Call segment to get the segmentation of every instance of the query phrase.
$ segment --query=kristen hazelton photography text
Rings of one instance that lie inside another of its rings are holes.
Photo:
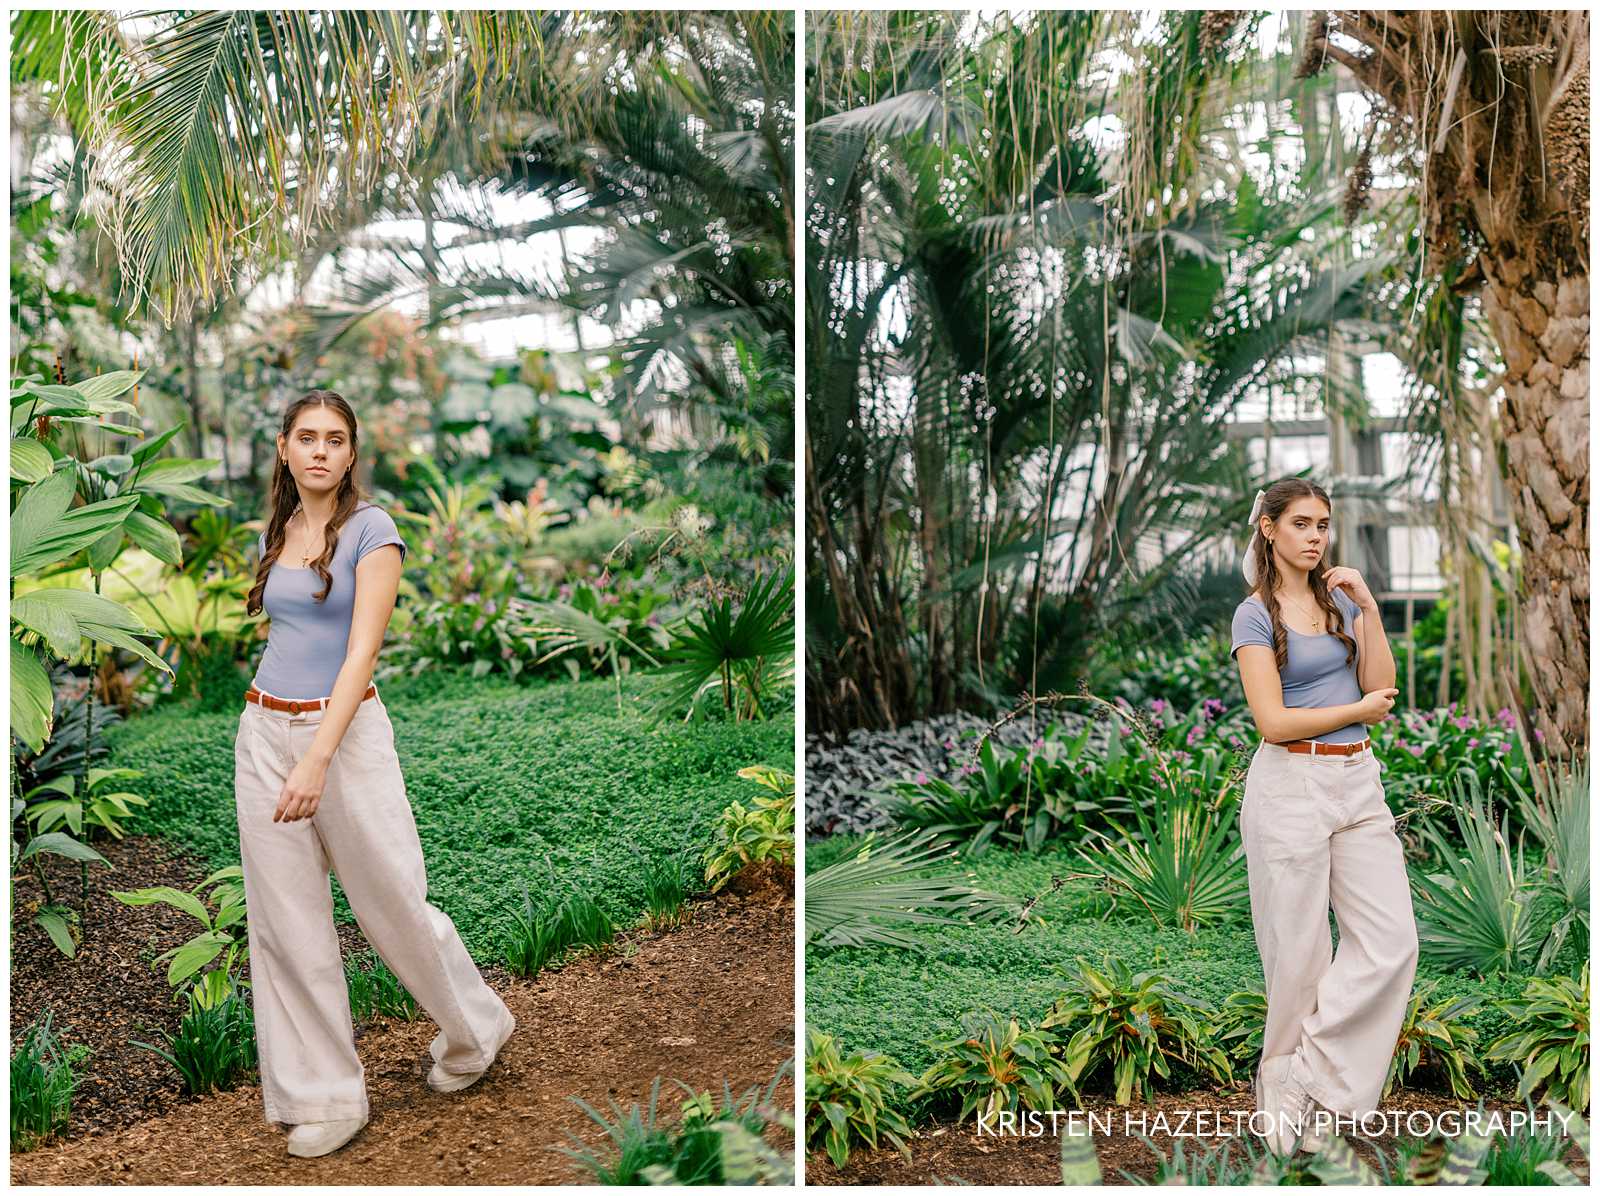
[[[810,1184],[1585,1183],[1589,1174],[1589,15],[1561,11],[815,11],[806,15],[806,546],[805,1126]],[[1061,1109],[1101,1118],[1082,1136],[1030,1132]]]
[[[794,520],[794,15],[786,11],[230,11],[11,12],[11,712],[13,776],[10,1179],[18,1184],[793,1184],[796,1174]]]

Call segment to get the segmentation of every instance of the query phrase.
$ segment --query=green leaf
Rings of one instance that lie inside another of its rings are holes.
[[[77,382],[72,388],[91,402],[97,404],[106,400],[114,399],[128,391],[141,380],[146,371],[142,370],[123,370],[109,373]]]
[[[70,932],[70,925],[67,919],[56,907],[42,907],[36,915],[33,921],[44,929],[56,947],[68,958],[74,958],[77,945]]]
[[[119,497],[66,511],[74,492],[75,480],[70,471],[61,471],[26,491],[12,517],[11,572],[14,577],[66,559],[92,544],[113,528],[120,526],[138,501],[136,496]],[[47,488],[48,492],[32,503],[34,496]]]
[[[53,694],[48,671],[33,651],[12,638],[10,656],[10,723],[12,732],[32,751],[36,752],[42,749],[50,733],[53,714]]]
[[[14,437],[11,441],[11,479],[28,483],[37,483],[50,475],[54,467],[54,460],[47,447],[38,440],[28,437]]]
[[[153,904],[167,904],[193,916],[209,928],[211,924],[209,913],[199,899],[192,894],[167,886],[158,886],[134,891],[113,891],[112,896],[117,900],[132,907]]]
[[[87,845],[63,833],[53,832],[33,838],[23,850],[19,858],[24,860],[39,854],[52,854],[83,862],[99,862],[110,866],[108,861],[99,853]]]
[[[128,516],[124,529],[135,544],[166,564],[182,567],[182,542],[176,530],[164,520],[150,516],[142,511],[136,510]]]

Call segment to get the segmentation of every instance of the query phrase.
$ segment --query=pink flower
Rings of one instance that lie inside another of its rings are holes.
[[[1507,742],[1501,742],[1496,745],[1497,751],[1502,754],[1508,754],[1511,750],[1511,744]]]
[[[1188,746],[1193,746],[1204,734],[1204,729],[1201,725],[1197,724],[1189,730],[1186,741]]]
[[[960,770],[960,774],[964,776],[976,773],[978,770],[977,766],[969,763],[970,764],[964,764]]]
[[[1162,699],[1153,699],[1150,703],[1150,708],[1152,713],[1159,714],[1166,708],[1166,702]]]
[[[1452,719],[1452,723],[1459,729],[1465,729],[1473,725],[1473,719],[1469,716],[1463,715]]]
[[[1174,753],[1174,758],[1181,763],[1186,763],[1190,761],[1191,757],[1189,753],[1183,750],[1179,750]]]
[[[1545,737],[1541,729],[1535,729],[1534,734],[1538,742],[1543,743]]]
[[[1129,737],[1132,733],[1132,729],[1125,725],[1119,728],[1121,737]]]
[[[1469,749],[1476,748],[1479,744],[1479,739],[1475,738],[1469,738],[1467,745]]]
[[[1415,757],[1419,757],[1424,754],[1424,750],[1420,745],[1408,744],[1406,749]]]
[[[1203,714],[1208,718],[1215,718],[1220,716],[1226,709],[1225,705],[1221,700],[1207,698],[1203,703]]]
[[[1030,746],[1032,750],[1037,751],[1042,750],[1045,745],[1043,737],[1037,737],[1031,742]]]
[[[915,780],[917,784],[927,784],[929,780],[928,773],[920,771],[915,775]]]

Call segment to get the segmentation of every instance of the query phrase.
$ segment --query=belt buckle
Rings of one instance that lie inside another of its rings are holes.
[[[288,711],[292,714],[299,714],[301,711],[301,704],[297,701],[291,701],[288,705]]]

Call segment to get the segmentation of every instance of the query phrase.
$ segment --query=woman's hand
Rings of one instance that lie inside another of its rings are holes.
[[[1398,688],[1383,688],[1368,692],[1358,704],[1360,721],[1367,725],[1376,725],[1388,716],[1398,693]]]
[[[273,818],[274,822],[290,822],[315,816],[326,783],[327,766],[308,755],[301,759],[292,770],[281,791]]]
[[[1342,586],[1361,611],[1376,610],[1376,601],[1361,574],[1355,569],[1343,565],[1326,571],[1323,578],[1331,593]]]

